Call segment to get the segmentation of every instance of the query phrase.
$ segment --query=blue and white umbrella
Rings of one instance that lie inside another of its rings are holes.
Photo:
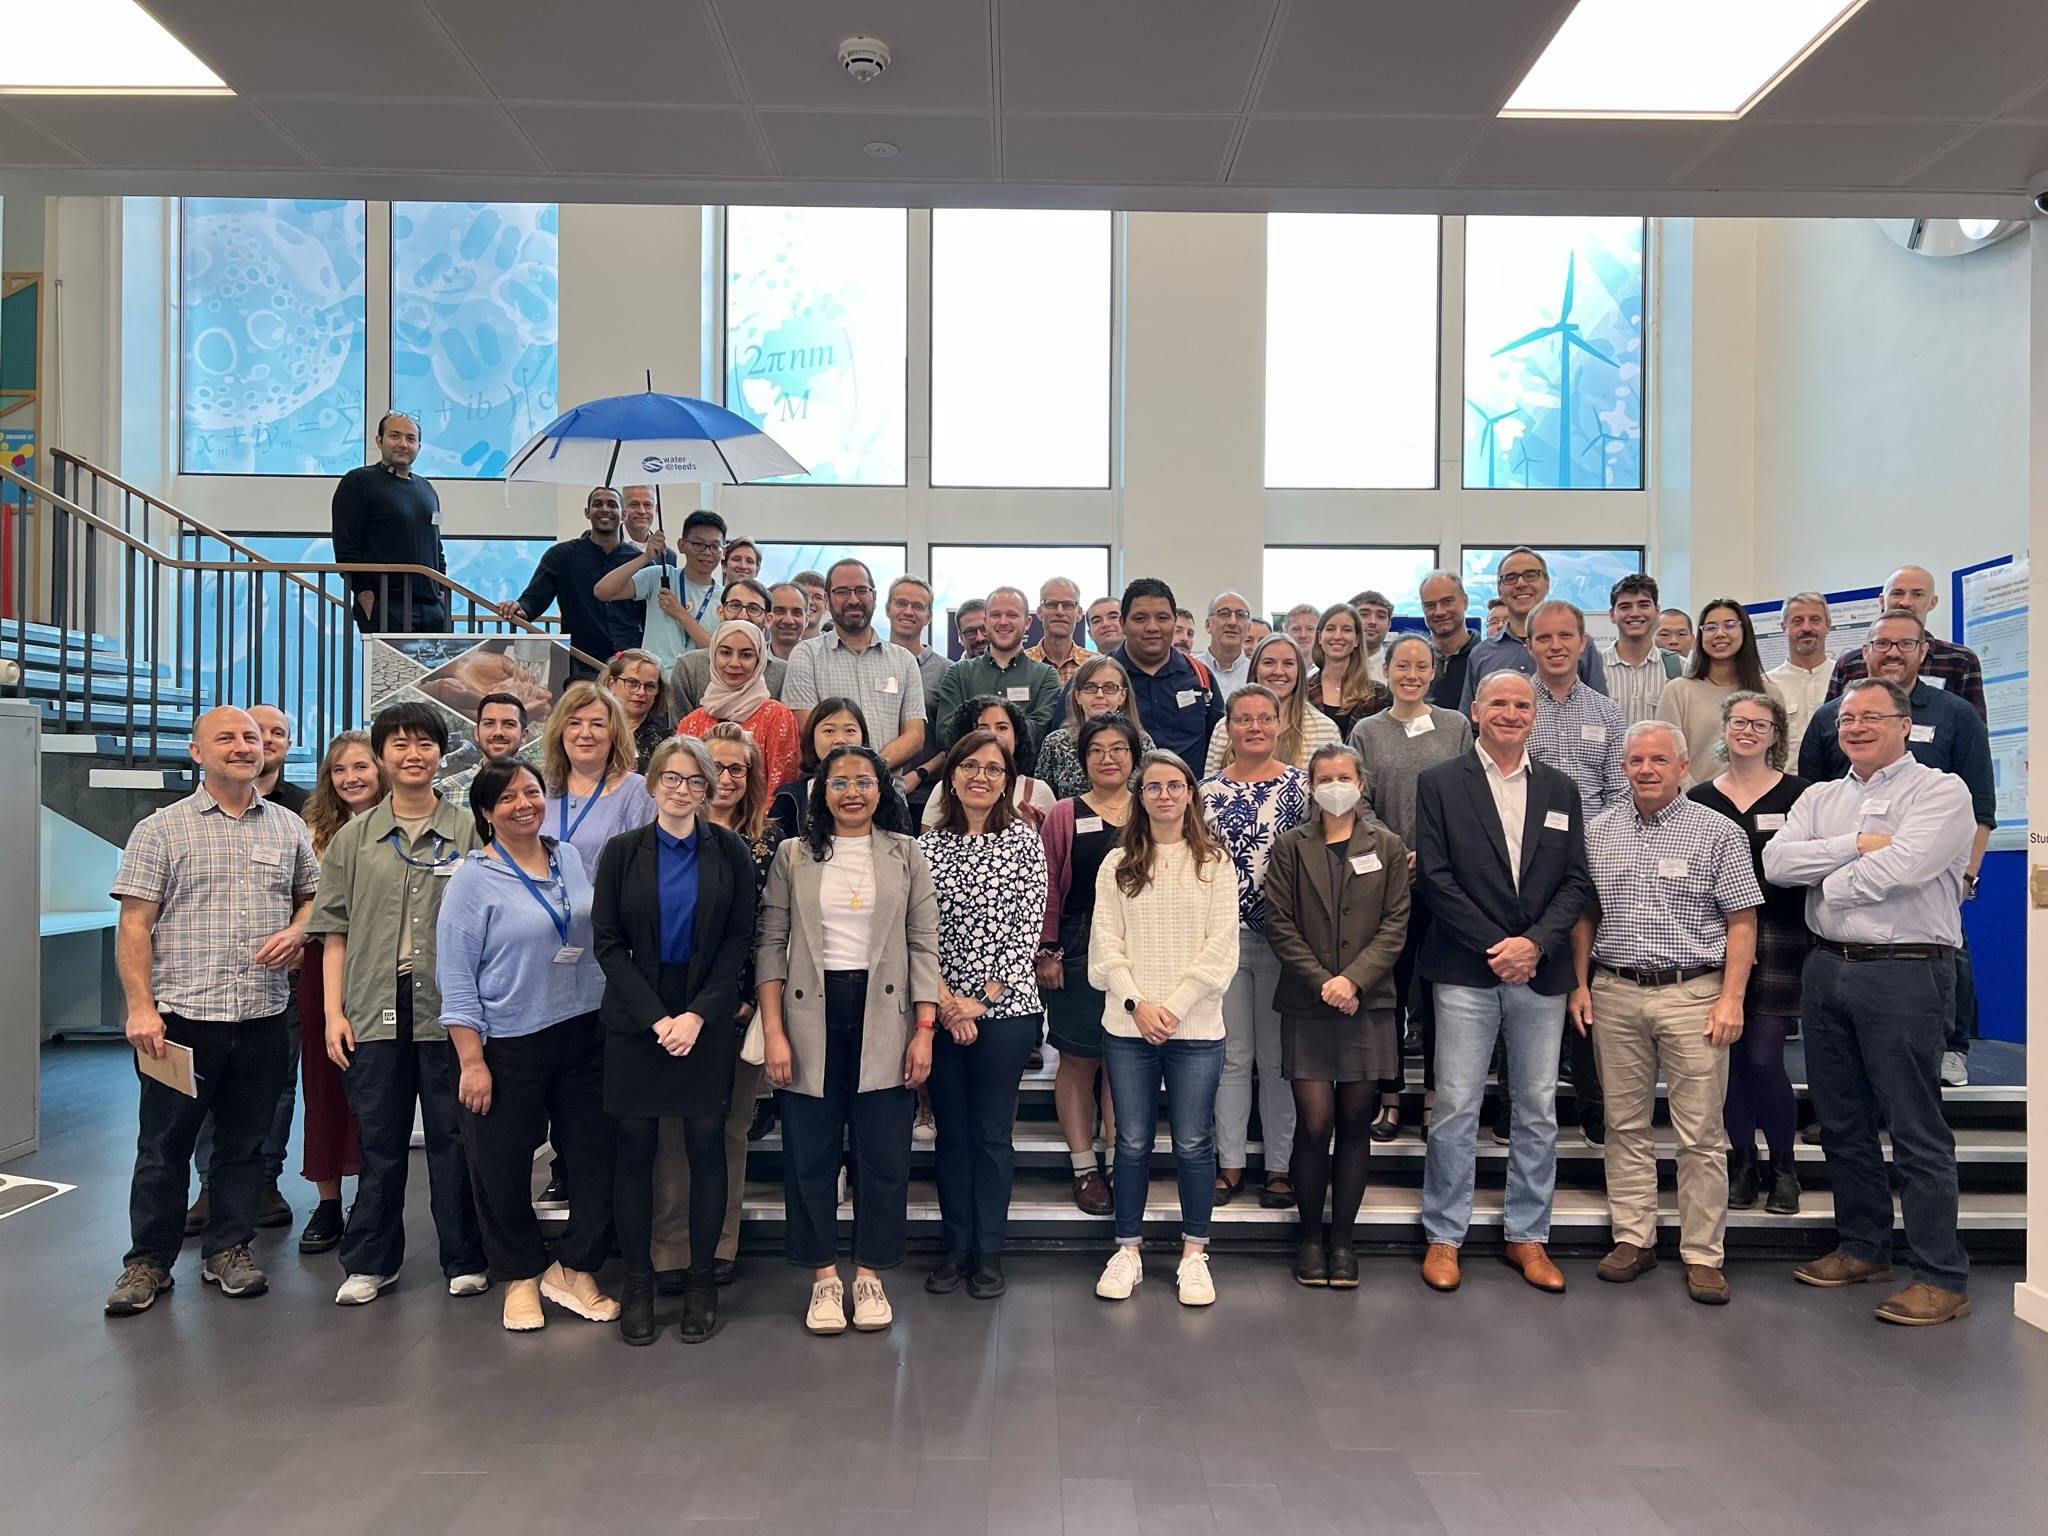
[[[771,477],[805,473],[805,468],[753,423],[719,405],[696,398],[648,392],[598,399],[572,408],[551,422],[513,456],[506,479],[592,485],[691,483],[740,484]]]

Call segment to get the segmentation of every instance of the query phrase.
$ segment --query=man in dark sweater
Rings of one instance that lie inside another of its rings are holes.
[[[640,558],[641,550],[623,538],[621,493],[610,487],[595,487],[587,494],[584,512],[590,528],[578,538],[557,543],[543,554],[522,596],[497,605],[500,618],[533,621],[557,603],[571,645],[598,666],[572,658],[571,677],[590,677],[617,652],[641,644],[642,606],[638,601],[602,601],[595,596],[596,587],[610,571]]]
[[[417,565],[446,574],[438,496],[428,480],[411,472],[421,442],[417,422],[400,412],[387,412],[378,425],[379,463],[349,471],[338,483],[332,502],[332,539],[336,563]],[[447,626],[442,587],[425,578],[396,572],[351,574],[351,616],[370,632],[440,632]]]

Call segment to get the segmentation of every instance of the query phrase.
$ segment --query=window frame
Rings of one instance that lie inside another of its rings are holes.
[[[1526,543],[1499,545],[1490,543],[1460,544],[1457,571],[1462,582],[1467,579],[1465,557],[1467,550],[1498,550],[1504,559],[1506,553],[1518,547],[1526,547],[1541,555],[1548,566],[1553,555],[1561,553],[1596,553],[1633,552],[1636,557],[1636,574],[1648,571],[1649,544],[1630,542],[1577,542],[1569,544]],[[1484,622],[1484,604],[1497,594],[1497,576],[1495,593],[1482,599],[1468,591],[1473,600],[1480,603],[1479,619]],[[1604,608],[1597,611],[1603,615],[1608,611]]]

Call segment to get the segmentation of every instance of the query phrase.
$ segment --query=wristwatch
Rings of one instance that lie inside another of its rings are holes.
[[[1124,1004],[1127,1013],[1135,1013],[1136,1000],[1132,998],[1126,998]]]

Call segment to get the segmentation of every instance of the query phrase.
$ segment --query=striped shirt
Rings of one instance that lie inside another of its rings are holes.
[[[1656,718],[1659,699],[1667,681],[1681,672],[1675,654],[1653,646],[1648,656],[1641,663],[1630,663],[1620,657],[1617,646],[1611,645],[1600,650],[1607,683],[1607,693],[1621,709],[1625,724],[1632,725]]]
[[[1588,822],[1611,806],[1631,798],[1621,767],[1626,726],[1619,704],[1577,680],[1561,702],[1540,682],[1536,689],[1536,720],[1526,743],[1529,757],[1570,775],[1578,789]]]
[[[1723,965],[1726,957],[1727,913],[1761,906],[1764,898],[1754,871],[1748,840],[1734,822],[1682,795],[1644,821],[1630,797],[1585,825],[1587,856],[1600,908],[1592,958],[1603,965],[1653,970]]]
[[[160,911],[151,936],[151,988],[155,1007],[192,1020],[241,1023],[283,1013],[292,979],[287,971],[255,965],[253,957],[267,939],[290,925],[297,907],[313,895],[319,875],[308,831],[300,817],[258,795],[239,817],[228,814],[203,785],[192,794],[147,816],[130,834],[110,894],[158,904]]]

